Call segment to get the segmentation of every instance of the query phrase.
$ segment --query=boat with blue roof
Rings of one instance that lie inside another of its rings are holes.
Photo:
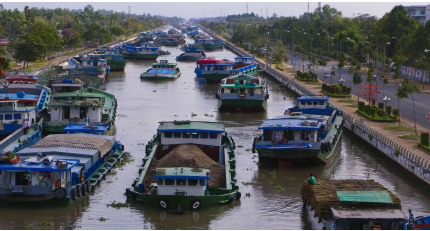
[[[115,50],[116,49],[101,49],[93,53],[98,54],[100,54],[100,56],[102,59],[106,59],[111,71],[124,71],[127,61],[123,58],[126,57],[122,54],[117,54]]]
[[[197,76],[205,78],[207,82],[218,83],[223,79],[232,76],[239,74],[244,74],[252,76],[256,76],[257,74],[258,65],[254,61],[254,57],[236,57],[233,62],[229,60],[225,59],[219,60],[197,60],[196,65],[195,72]]]
[[[189,26],[188,28],[187,26],[187,31],[191,32],[196,31],[200,30],[199,29],[199,27],[195,26]]]
[[[160,60],[160,62],[151,64],[151,68],[149,69],[145,72],[140,75],[141,79],[148,80],[171,80],[179,78],[181,74],[179,67],[177,67],[177,63],[169,63],[168,60]]]
[[[413,217],[413,215],[412,213],[412,217],[409,218],[409,221],[404,224],[403,230],[430,230],[430,216],[421,216]],[[409,215],[411,216],[411,214]]]
[[[253,153],[258,152],[260,160],[280,160],[293,163],[316,164],[323,164],[330,163],[340,150],[341,137],[343,131],[342,127],[343,119],[341,111],[329,105],[329,95],[305,95],[298,98],[295,107],[287,109],[283,115],[273,119],[267,119],[257,128],[263,131],[262,135],[255,137],[253,145]]]
[[[138,47],[127,45],[123,45],[122,47],[118,48],[117,48],[121,54],[123,54],[125,59],[142,60],[155,60],[158,58],[159,54],[159,47],[148,45]]]
[[[92,54],[85,55],[81,54],[78,56],[72,57],[68,59],[68,62],[70,66],[80,72],[82,72],[86,74],[98,76],[103,76],[103,78],[108,78],[110,71],[110,67],[107,60],[101,57],[101,54],[90,53]]]
[[[124,154],[124,146],[112,136],[108,136],[97,134],[93,134],[93,129],[89,128],[80,127],[75,129],[71,127],[69,131],[73,134],[50,135],[42,139],[34,145],[25,148],[15,153],[9,151],[6,155],[0,156],[0,201],[4,203],[8,203],[12,204],[23,203],[27,204],[32,203],[52,203],[58,205],[66,205],[73,201],[85,196],[94,190],[99,183],[116,164]],[[6,159],[15,158],[19,161],[11,162],[7,162]]]
[[[31,126],[39,121],[43,116],[47,115],[47,106],[50,102],[51,98],[51,90],[48,88],[35,83],[38,81],[38,76],[30,74],[8,72],[7,76],[5,79],[5,84],[0,89],[0,128],[0,135],[5,137],[14,133],[22,127],[22,123],[26,120],[28,120],[28,125]]]
[[[201,59],[205,59],[206,57],[205,51],[195,48],[192,48],[185,50],[184,53],[183,53],[176,57],[176,60],[179,61],[196,61]]]
[[[236,161],[234,152],[235,146],[233,139],[226,134],[224,123],[181,120],[183,121],[166,121],[160,122],[156,134],[146,147],[146,155],[139,170],[139,175],[130,188],[126,190],[127,197],[147,205],[167,210],[179,211],[186,210],[196,210],[230,203],[241,198],[236,178]]]

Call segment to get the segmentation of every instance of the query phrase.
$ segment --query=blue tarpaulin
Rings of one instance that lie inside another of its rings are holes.
[[[152,74],[154,73],[165,74],[174,74],[175,72],[175,70],[151,70],[146,73]]]

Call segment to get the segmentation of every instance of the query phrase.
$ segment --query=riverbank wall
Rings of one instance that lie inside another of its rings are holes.
[[[430,186],[430,161],[412,151],[395,141],[376,129],[366,124],[363,118],[357,119],[353,116],[343,111],[344,123],[343,122],[344,127],[378,150],[384,155],[390,159],[399,166],[421,181]],[[273,77],[290,89],[299,95],[314,95],[316,94],[299,83],[272,68],[259,60],[256,59],[260,69],[264,70],[265,73]],[[252,55],[238,48],[233,44],[227,41],[224,41],[225,46],[240,56],[252,56]],[[199,25],[200,28],[214,38],[220,38],[214,33]]]

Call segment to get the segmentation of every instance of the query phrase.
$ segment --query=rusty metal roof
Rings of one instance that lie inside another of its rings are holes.
[[[331,210],[335,219],[407,219],[406,215],[399,209],[345,209],[331,208]]]

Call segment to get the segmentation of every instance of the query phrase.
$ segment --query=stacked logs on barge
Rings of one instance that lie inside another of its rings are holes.
[[[331,208],[353,208],[357,209],[361,208],[374,209],[401,209],[401,200],[386,188],[379,183],[372,180],[365,180],[349,179],[347,180],[317,180],[315,185],[309,185],[306,180],[302,185],[301,192],[302,200],[306,206],[310,205],[313,210],[315,210],[315,215],[324,219],[333,219]],[[341,201],[337,193],[339,191],[387,191],[393,202],[392,204],[382,203],[352,202],[350,201]]]

